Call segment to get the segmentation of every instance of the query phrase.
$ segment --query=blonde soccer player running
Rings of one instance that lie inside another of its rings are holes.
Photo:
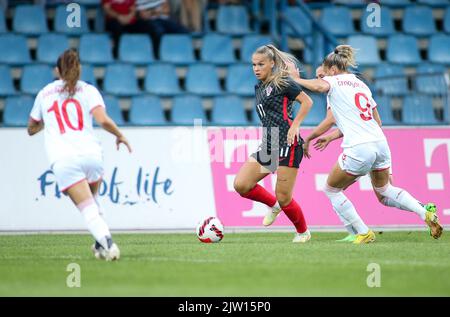
[[[116,136],[117,150],[122,142],[131,153],[131,147],[112,119],[107,115],[104,102],[98,90],[93,86],[79,80],[81,69],[78,53],[73,49],[64,51],[57,61],[57,71],[59,79],[49,84],[38,93],[31,112],[28,127],[28,132],[30,136],[44,130],[46,152],[58,185],[62,192],[68,195],[81,213],[90,232],[94,236],[96,243],[91,247],[96,258],[108,260],[117,260],[120,256],[120,251],[117,245],[113,242],[109,228],[100,214],[96,197],[103,173],[102,147],[93,132],[92,117],[97,121],[102,128]]]

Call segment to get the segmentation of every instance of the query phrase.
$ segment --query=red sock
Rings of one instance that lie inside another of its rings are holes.
[[[255,187],[245,194],[240,195],[245,198],[260,202],[265,204],[270,207],[274,206],[276,202],[276,198],[260,185],[256,184]]]
[[[293,198],[290,203],[282,208],[286,215],[294,225],[295,226],[298,233],[304,233],[307,229],[307,227],[305,219],[301,208]]]

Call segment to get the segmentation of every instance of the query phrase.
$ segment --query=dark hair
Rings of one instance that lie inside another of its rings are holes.
[[[68,92],[70,97],[75,94],[77,81],[79,80],[81,71],[80,62],[78,52],[74,49],[68,49],[62,53],[59,57],[57,61],[57,67],[60,75],[62,79],[65,83],[64,89]]]

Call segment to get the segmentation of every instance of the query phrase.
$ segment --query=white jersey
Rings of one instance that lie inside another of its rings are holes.
[[[343,138],[342,147],[345,148],[364,143],[386,140],[384,133],[378,124],[373,118],[372,110],[377,106],[367,85],[359,79],[353,74],[343,74],[334,76],[327,76],[322,78],[330,84],[330,89],[327,96],[327,103],[332,112],[339,130],[343,133]]]
[[[92,110],[97,107],[105,107],[104,101],[98,90],[93,86],[81,81],[77,81],[76,92],[73,96],[69,98],[68,93],[63,91],[64,83],[62,80],[56,80],[45,87],[39,92],[36,98],[30,116],[32,120],[44,122],[45,142],[47,154],[51,164],[63,158],[67,158],[82,155],[101,157],[102,151],[100,143],[94,134],[92,123]]]

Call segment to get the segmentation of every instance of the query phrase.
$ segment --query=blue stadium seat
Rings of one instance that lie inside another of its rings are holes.
[[[144,126],[153,125],[158,125],[167,124],[163,111],[161,102],[159,98],[155,96],[148,95],[144,96],[134,97],[131,104],[129,120],[131,124],[136,125]]]
[[[193,125],[195,119],[201,119],[203,124],[207,123],[207,119],[203,107],[201,98],[197,96],[193,95],[181,95],[174,98],[172,108],[171,115],[171,119],[172,123],[182,125]]]
[[[240,59],[244,62],[251,62],[253,53],[255,52],[255,50],[261,46],[273,43],[273,42],[270,36],[261,35],[255,34],[251,34],[253,35],[247,35],[243,37],[242,41]]]
[[[0,35],[0,63],[8,64],[13,65],[21,65],[30,63],[31,61],[30,53],[28,49],[27,42],[26,38],[24,36],[15,34],[8,33],[6,34]]]
[[[359,8],[366,7],[367,5],[367,1],[365,0],[334,0],[333,3],[341,5],[344,5],[353,8]]]
[[[201,63],[189,65],[186,76],[186,92],[197,94],[203,96],[213,96],[222,94],[222,91],[220,87],[219,80],[215,66],[211,64]]]
[[[355,31],[351,14],[350,9],[346,7],[342,7],[328,6],[323,9],[320,21],[325,28],[331,33],[336,36],[339,37],[347,36],[355,33]]]
[[[397,125],[402,124],[394,118],[392,108],[392,101],[390,97],[388,96],[382,96],[374,99],[377,104],[377,108],[376,108],[378,112],[382,122],[382,125]]]
[[[13,20],[13,31],[19,33],[27,35],[37,35],[48,32],[48,30],[44,7],[40,5],[18,5],[15,9]]]
[[[117,125],[121,126],[125,125],[125,121],[118,101],[114,96],[110,96],[108,95],[103,97],[106,107],[106,111],[108,115],[112,118]],[[97,126],[97,125],[94,118],[94,125]]]
[[[371,14],[373,14],[373,11],[369,11],[363,10],[363,15],[360,22],[361,31],[366,34],[379,37],[386,37],[394,34],[395,32],[394,23],[390,9],[386,7],[382,6],[380,13],[380,25],[375,27],[371,24],[375,21],[371,21]]]
[[[225,83],[226,91],[232,94],[236,94],[240,96],[249,97],[254,96],[255,92],[255,86],[258,81],[255,76],[253,72],[251,64],[235,64],[228,67]]]
[[[213,63],[219,65],[227,65],[236,62],[232,40],[229,36],[220,34],[209,33],[204,36],[202,45],[201,50],[201,60],[204,62]]]
[[[425,63],[418,66],[416,70],[415,83],[415,87],[418,92],[427,94],[446,95],[448,94],[448,85],[446,81],[446,68],[442,65]]]
[[[327,110],[327,104],[325,95],[313,94],[309,94],[313,101],[313,105],[310,111],[303,121],[302,125],[309,126],[314,126],[318,125],[321,121],[325,119]],[[293,108],[293,117],[295,118],[300,108],[300,103],[294,101]]]
[[[235,5],[220,5],[217,12],[216,23],[216,28],[218,32],[235,36],[239,36],[251,33],[249,26],[249,18],[247,10],[245,6]]]
[[[84,6],[80,6],[80,19],[79,21],[80,25],[73,25],[69,26],[67,22],[67,18],[72,14],[72,11],[67,11],[67,5],[61,5],[56,8],[55,17],[53,23],[53,25],[55,32],[62,33],[73,36],[77,36],[90,32],[87,19],[87,12]],[[70,19],[68,20],[72,23],[77,22]]]
[[[175,66],[173,64],[165,63],[154,63],[147,67],[146,75],[144,83],[144,87],[145,91],[154,94],[162,96],[172,96],[181,93]]]
[[[97,87],[97,80],[96,80],[93,67],[90,65],[84,64],[86,65],[82,65],[81,70],[81,77],[80,79],[85,82]]]
[[[14,87],[13,80],[11,75],[11,71],[9,66],[0,64],[0,96],[16,95],[16,91]]]
[[[404,98],[403,102],[402,113],[402,122],[405,124],[415,125],[434,124],[439,124],[439,121],[435,118],[434,110],[432,104],[432,100],[430,96],[416,94],[414,95],[408,95]]]
[[[422,4],[427,5],[434,8],[442,8],[446,7],[450,4],[448,0],[415,0],[419,3]]]
[[[422,60],[420,56],[417,41],[415,37],[408,35],[399,34],[389,37],[387,45],[387,60],[392,63],[402,64],[409,65],[415,65],[419,64]]]
[[[363,66],[371,66],[376,65],[380,63],[380,59],[377,42],[375,38],[371,36],[359,35],[355,35],[348,38],[348,44],[354,48],[358,49],[356,56],[357,63]]]
[[[161,61],[168,62],[180,65],[185,65],[190,64],[195,62],[193,45],[191,36],[186,34],[167,34],[162,37],[159,52],[159,54]]]
[[[285,23],[282,24],[282,28],[284,25],[286,28],[286,34],[289,36],[297,36],[297,34],[301,36],[309,36],[312,32],[312,23],[303,12],[299,7],[293,6],[288,6],[285,12],[283,12],[285,18],[295,26],[294,29],[290,26]],[[295,28],[295,33],[294,31]]]
[[[8,30],[7,29],[5,17],[3,10],[0,10],[0,34],[2,33],[6,33]]]
[[[107,34],[85,34],[80,37],[79,49],[80,59],[82,63],[87,63],[97,65],[105,65],[113,62],[113,59],[110,40]]]
[[[393,95],[399,96],[404,95],[408,93],[408,85],[406,76],[405,71],[403,67],[399,65],[387,64],[381,64],[376,68],[374,77],[375,81],[375,87],[376,91],[382,94]]]
[[[229,96],[216,97],[213,102],[212,117],[212,124],[223,125],[247,125],[248,123],[245,112],[243,103],[240,97],[234,96]]]
[[[97,10],[96,15],[94,22],[94,31],[98,33],[102,33],[105,32],[105,18],[103,10]]]
[[[146,34],[123,34],[120,39],[119,45],[119,49],[118,58],[120,61],[134,64],[139,65],[143,65],[148,64],[154,61],[153,46],[148,35]]]
[[[18,96],[10,97],[6,98],[3,116],[3,122],[5,126],[27,126],[30,117],[30,113],[33,106],[34,100],[35,99],[30,96],[21,95],[23,96]]]
[[[450,33],[450,7],[448,7],[445,12],[444,19],[444,30],[446,33]]]
[[[67,49],[69,48],[69,40],[65,35],[52,33],[46,33],[48,34],[43,34],[39,37],[37,49],[37,60],[40,62],[55,65],[59,56]]]
[[[105,93],[114,95],[119,96],[133,96],[139,94],[139,90],[136,76],[134,67],[132,65],[116,63],[116,64],[107,65],[105,73],[103,89]]]
[[[411,4],[411,0],[383,0],[382,5],[384,5],[395,8],[403,8],[408,6]]]
[[[450,35],[442,34],[436,34],[431,37],[429,41],[428,50],[428,57],[430,62],[443,64],[450,65],[450,49],[449,51],[450,43]]]
[[[405,8],[404,16],[402,21],[403,25],[403,31],[408,34],[416,36],[428,36],[434,34],[436,31],[436,27],[435,22],[433,17],[433,13],[431,8],[424,6],[414,6]]]
[[[101,3],[103,1],[99,0],[77,0],[77,4],[78,2],[81,6],[82,5],[89,7],[98,7]]]
[[[331,43],[325,44],[325,39],[321,34],[316,39],[316,43],[313,42],[314,40],[312,36],[304,38],[305,45],[304,52],[304,61],[308,63],[318,64],[322,63],[325,56],[334,50],[334,46]],[[313,55],[314,57],[314,48],[318,49],[318,53],[316,56],[314,61]]]
[[[28,65],[24,66],[22,75],[20,81],[20,89],[23,93],[32,94],[36,94],[43,88],[48,84],[54,81],[53,71],[51,67],[47,65],[37,64]]]

